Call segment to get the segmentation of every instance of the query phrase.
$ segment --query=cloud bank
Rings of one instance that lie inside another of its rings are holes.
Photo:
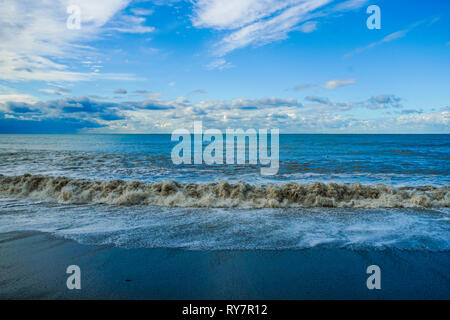
[[[304,104],[296,99],[290,99],[274,97],[252,98],[238,98],[224,101],[216,100],[204,100],[194,103],[183,97],[165,101],[158,96],[140,101],[111,102],[87,97],[74,97],[38,102],[19,95],[15,101],[9,100],[12,96],[0,95],[0,127],[2,132],[31,132],[51,132],[53,127],[54,133],[70,132],[135,133],[168,133],[177,128],[190,128],[193,121],[203,121],[205,126],[222,129],[231,128],[278,128],[283,133],[449,133],[450,111],[448,107],[436,111],[426,112],[410,109],[402,109],[402,99],[394,95],[382,95],[371,97],[363,101],[349,102],[335,102],[325,97],[307,96]],[[359,109],[383,110],[382,114],[371,119],[357,117],[351,112]]]

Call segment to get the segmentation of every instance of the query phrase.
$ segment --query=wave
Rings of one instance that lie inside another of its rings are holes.
[[[12,177],[0,175],[0,194],[21,198],[26,198],[72,204],[87,204],[92,203],[116,205],[152,205],[174,207],[200,207],[223,208],[233,207],[252,208],[332,207],[351,208],[427,208],[450,207],[449,187],[432,187],[434,186],[396,188],[382,184],[371,186],[365,186],[358,183],[352,184],[319,183],[305,184],[292,183],[261,185],[255,185],[244,182],[234,183],[229,183],[225,181],[201,184],[195,183],[182,183],[175,181],[170,181],[154,183],[145,183],[137,181],[126,182],[121,180],[101,181],[95,181],[62,177],[54,177],[26,174]]]

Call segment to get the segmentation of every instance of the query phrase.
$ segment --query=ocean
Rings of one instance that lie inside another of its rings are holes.
[[[259,165],[174,165],[171,160],[171,151],[177,142],[172,142],[169,135],[144,135],[0,135],[0,233],[23,231],[39,231],[87,245],[109,245],[122,248],[170,248],[194,250],[296,250],[312,248],[362,250],[408,250],[426,252],[448,252],[450,248],[450,165],[450,135],[280,135],[280,161],[278,175],[262,177]]]

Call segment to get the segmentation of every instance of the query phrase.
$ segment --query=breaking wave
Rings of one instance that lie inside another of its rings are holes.
[[[374,186],[365,186],[358,183],[352,184],[319,183],[307,184],[290,183],[270,185],[254,185],[243,182],[235,183],[222,182],[200,184],[194,183],[181,183],[174,181],[160,182],[151,184],[135,181],[128,182],[120,180],[104,181],[94,181],[61,177],[54,177],[27,174],[19,176],[11,177],[0,175],[0,194],[21,198],[24,197],[38,200],[53,201],[72,204],[87,204],[91,203],[117,205],[153,205],[173,207],[200,207],[223,208],[233,207],[248,208],[286,208],[305,207],[376,208],[421,208],[450,207],[449,187],[435,187],[431,186],[394,188],[383,184],[378,184]]]

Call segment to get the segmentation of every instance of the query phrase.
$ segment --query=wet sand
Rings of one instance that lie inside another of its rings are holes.
[[[259,250],[192,251],[177,249],[130,249],[101,246],[82,245],[73,241],[53,237],[49,234],[33,232],[13,232],[0,234],[0,299],[450,299],[450,254],[446,252],[401,251],[397,250],[374,251],[356,251],[341,249],[318,249],[269,251]],[[380,265],[382,290],[368,290],[366,286],[366,267],[373,264]],[[70,265],[78,265],[81,269],[81,290],[67,290],[65,269]]]

